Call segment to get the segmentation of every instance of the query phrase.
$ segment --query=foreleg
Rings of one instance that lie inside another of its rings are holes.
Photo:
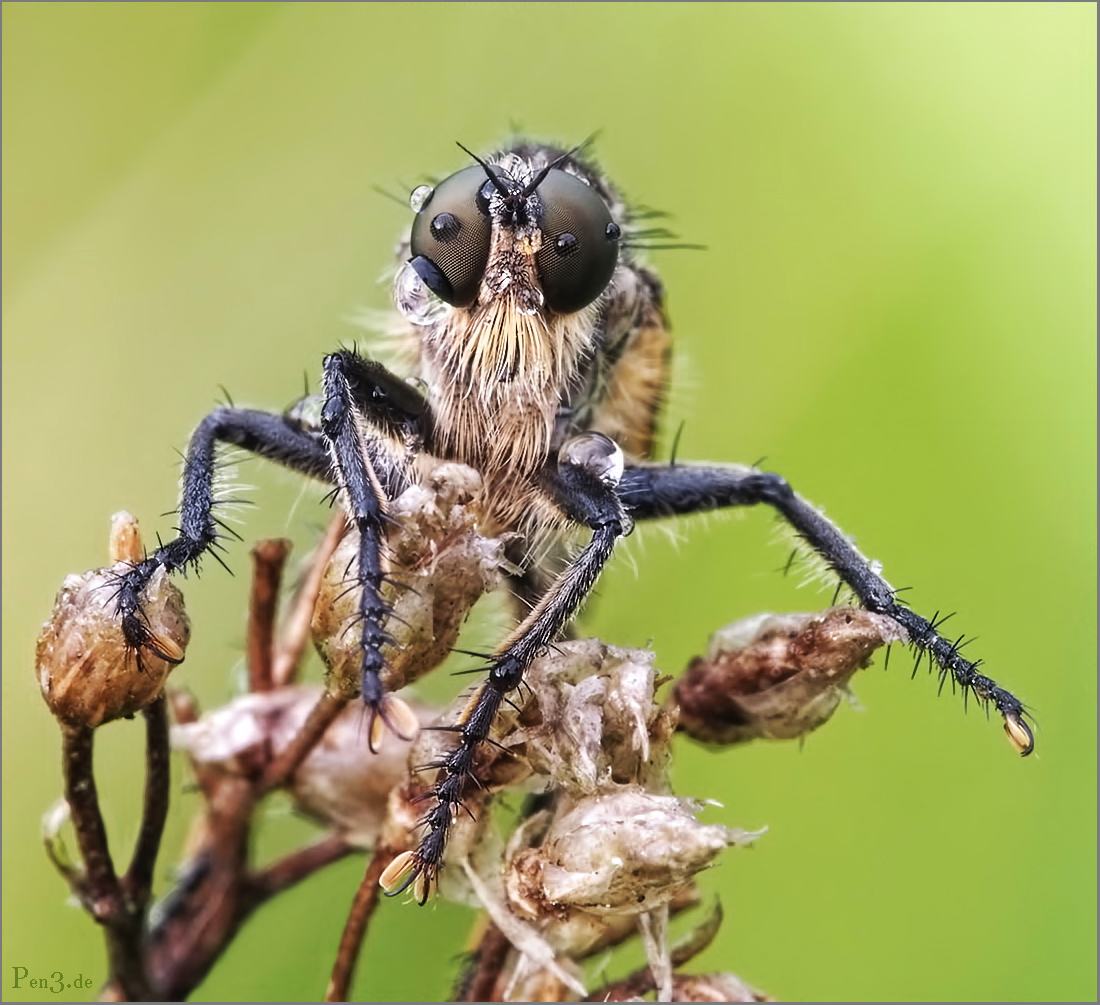
[[[185,460],[179,509],[178,535],[120,576],[117,601],[123,632],[128,644],[134,648],[151,647],[163,658],[170,658],[157,649],[141,610],[141,594],[158,568],[171,573],[191,566],[196,568],[204,554],[217,546],[226,530],[214,514],[218,502],[214,486],[217,443],[230,444],[277,462],[310,477],[332,481],[331,462],[321,438],[280,415],[235,408],[218,408],[206,417],[192,435]]]
[[[376,723],[379,719],[396,732],[401,732],[389,711],[380,675],[385,665],[382,648],[393,641],[384,628],[390,609],[380,591],[385,577],[381,555],[386,517],[385,501],[404,487],[404,472],[400,455],[426,434],[429,411],[419,393],[377,364],[346,351],[329,355],[324,361],[323,382],[324,402],[321,415],[321,432],[329,448],[336,479],[360,538],[355,574],[360,591],[359,609],[361,660],[360,670],[361,696],[370,716],[367,733],[372,751],[377,743]],[[366,441],[363,428],[378,432],[379,440]],[[392,449],[386,447],[384,439],[392,442]]]

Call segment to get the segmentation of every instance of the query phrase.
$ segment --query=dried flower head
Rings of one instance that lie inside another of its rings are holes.
[[[129,570],[134,559],[142,554],[135,521],[126,514],[116,514],[112,521],[111,544],[113,567],[67,576],[58,594],[50,620],[44,624],[36,646],[36,673],[43,697],[55,717],[68,725],[94,728],[115,719],[133,716],[159,697],[169,674],[183,659],[191,632],[181,594],[162,569],[157,571],[147,587],[143,612],[154,644],[135,651],[125,641],[118,616],[116,599],[119,577]]]
[[[856,608],[839,607],[815,614],[757,615],[731,624],[713,634],[707,656],[694,659],[674,688],[674,697],[680,708],[680,727],[697,739],[714,744],[731,744],[759,738],[790,739],[805,735],[827,721],[840,703],[852,674],[869,664],[872,652],[886,644],[909,641],[903,628],[893,619]]]
[[[700,823],[695,816],[702,804],[691,800],[649,793],[636,786],[625,787],[582,799],[567,812],[555,817],[540,845],[517,854],[509,866],[508,891],[511,904],[521,914],[538,918],[551,905],[576,907],[595,914],[638,914],[668,905],[696,873],[709,866],[726,846],[749,843],[760,834]]]

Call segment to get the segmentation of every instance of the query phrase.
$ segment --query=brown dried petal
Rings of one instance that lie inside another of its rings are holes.
[[[391,792],[406,776],[408,752],[412,744],[386,729],[375,754],[368,747],[363,706],[352,703],[338,716],[292,777],[288,789],[298,809],[326,825],[339,829],[349,842],[366,848],[376,845]],[[259,749],[274,757],[283,752],[300,729],[321,696],[321,688],[301,686],[243,695],[195,722],[172,727],[172,745],[189,753],[195,760],[234,771],[248,770],[251,753]],[[401,703],[423,723],[436,713]]]
[[[70,725],[93,728],[118,718],[130,717],[153,702],[162,693],[165,681],[176,664],[163,659],[148,645],[137,652],[126,644],[117,610],[118,577],[129,569],[128,562],[113,567],[67,577],[56,599],[53,614],[40,633],[36,650],[36,673],[44,699],[56,718]],[[144,593],[142,611],[158,649],[182,660],[191,633],[181,594],[161,568],[155,573]]]
[[[707,657],[697,657],[674,687],[673,697],[680,710],[680,728],[701,741],[728,745],[757,738],[789,739],[805,735],[828,720],[840,702],[848,680],[857,670],[868,666],[872,653],[884,644],[909,641],[903,629],[892,619],[856,608],[839,607],[817,614],[760,615],[734,623],[714,634]]]

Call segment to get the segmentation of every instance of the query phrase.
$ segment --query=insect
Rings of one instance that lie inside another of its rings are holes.
[[[931,622],[898,601],[896,592],[842,532],[776,474],[740,465],[657,463],[653,459],[656,426],[667,379],[670,345],[661,282],[638,258],[638,246],[655,235],[578,149],[523,142],[473,163],[412,195],[413,221],[393,290],[412,364],[403,376],[347,349],[324,358],[320,418],[312,424],[293,416],[223,406],[204,418],[191,438],[184,467],[178,535],[122,575],[117,598],[123,630],[130,647],[157,646],[142,618],[142,592],[158,567],[172,572],[196,565],[218,540],[213,481],[217,443],[232,444],[335,486],[360,537],[354,575],[361,589],[359,632],[361,697],[372,725],[400,729],[400,706],[381,687],[388,608],[382,594],[387,501],[418,478],[418,460],[429,457],[462,462],[481,473],[480,532],[514,535],[512,592],[529,606],[491,656],[484,680],[460,722],[435,784],[418,847],[403,863],[408,877],[393,893],[412,886],[423,904],[438,877],[452,820],[461,807],[479,745],[486,741],[501,703],[521,684],[527,666],[563,632],[585,600],[619,541],[636,522],[729,507],[765,504],[773,508],[870,611],[895,619],[942,675],[1002,714],[1007,734],[1021,754],[1030,754],[1034,741],[1023,704],[981,672]],[[589,531],[587,540],[556,574],[539,558],[548,542],[578,528]]]

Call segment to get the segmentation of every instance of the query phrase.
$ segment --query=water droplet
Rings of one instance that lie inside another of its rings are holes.
[[[410,206],[414,212],[420,212],[430,199],[434,192],[433,186],[425,184],[416,187],[411,193],[409,199]]]
[[[422,326],[430,325],[440,318],[446,309],[446,305],[429,291],[410,263],[406,262],[400,268],[395,279],[394,290],[395,305],[402,316],[415,325]]]

